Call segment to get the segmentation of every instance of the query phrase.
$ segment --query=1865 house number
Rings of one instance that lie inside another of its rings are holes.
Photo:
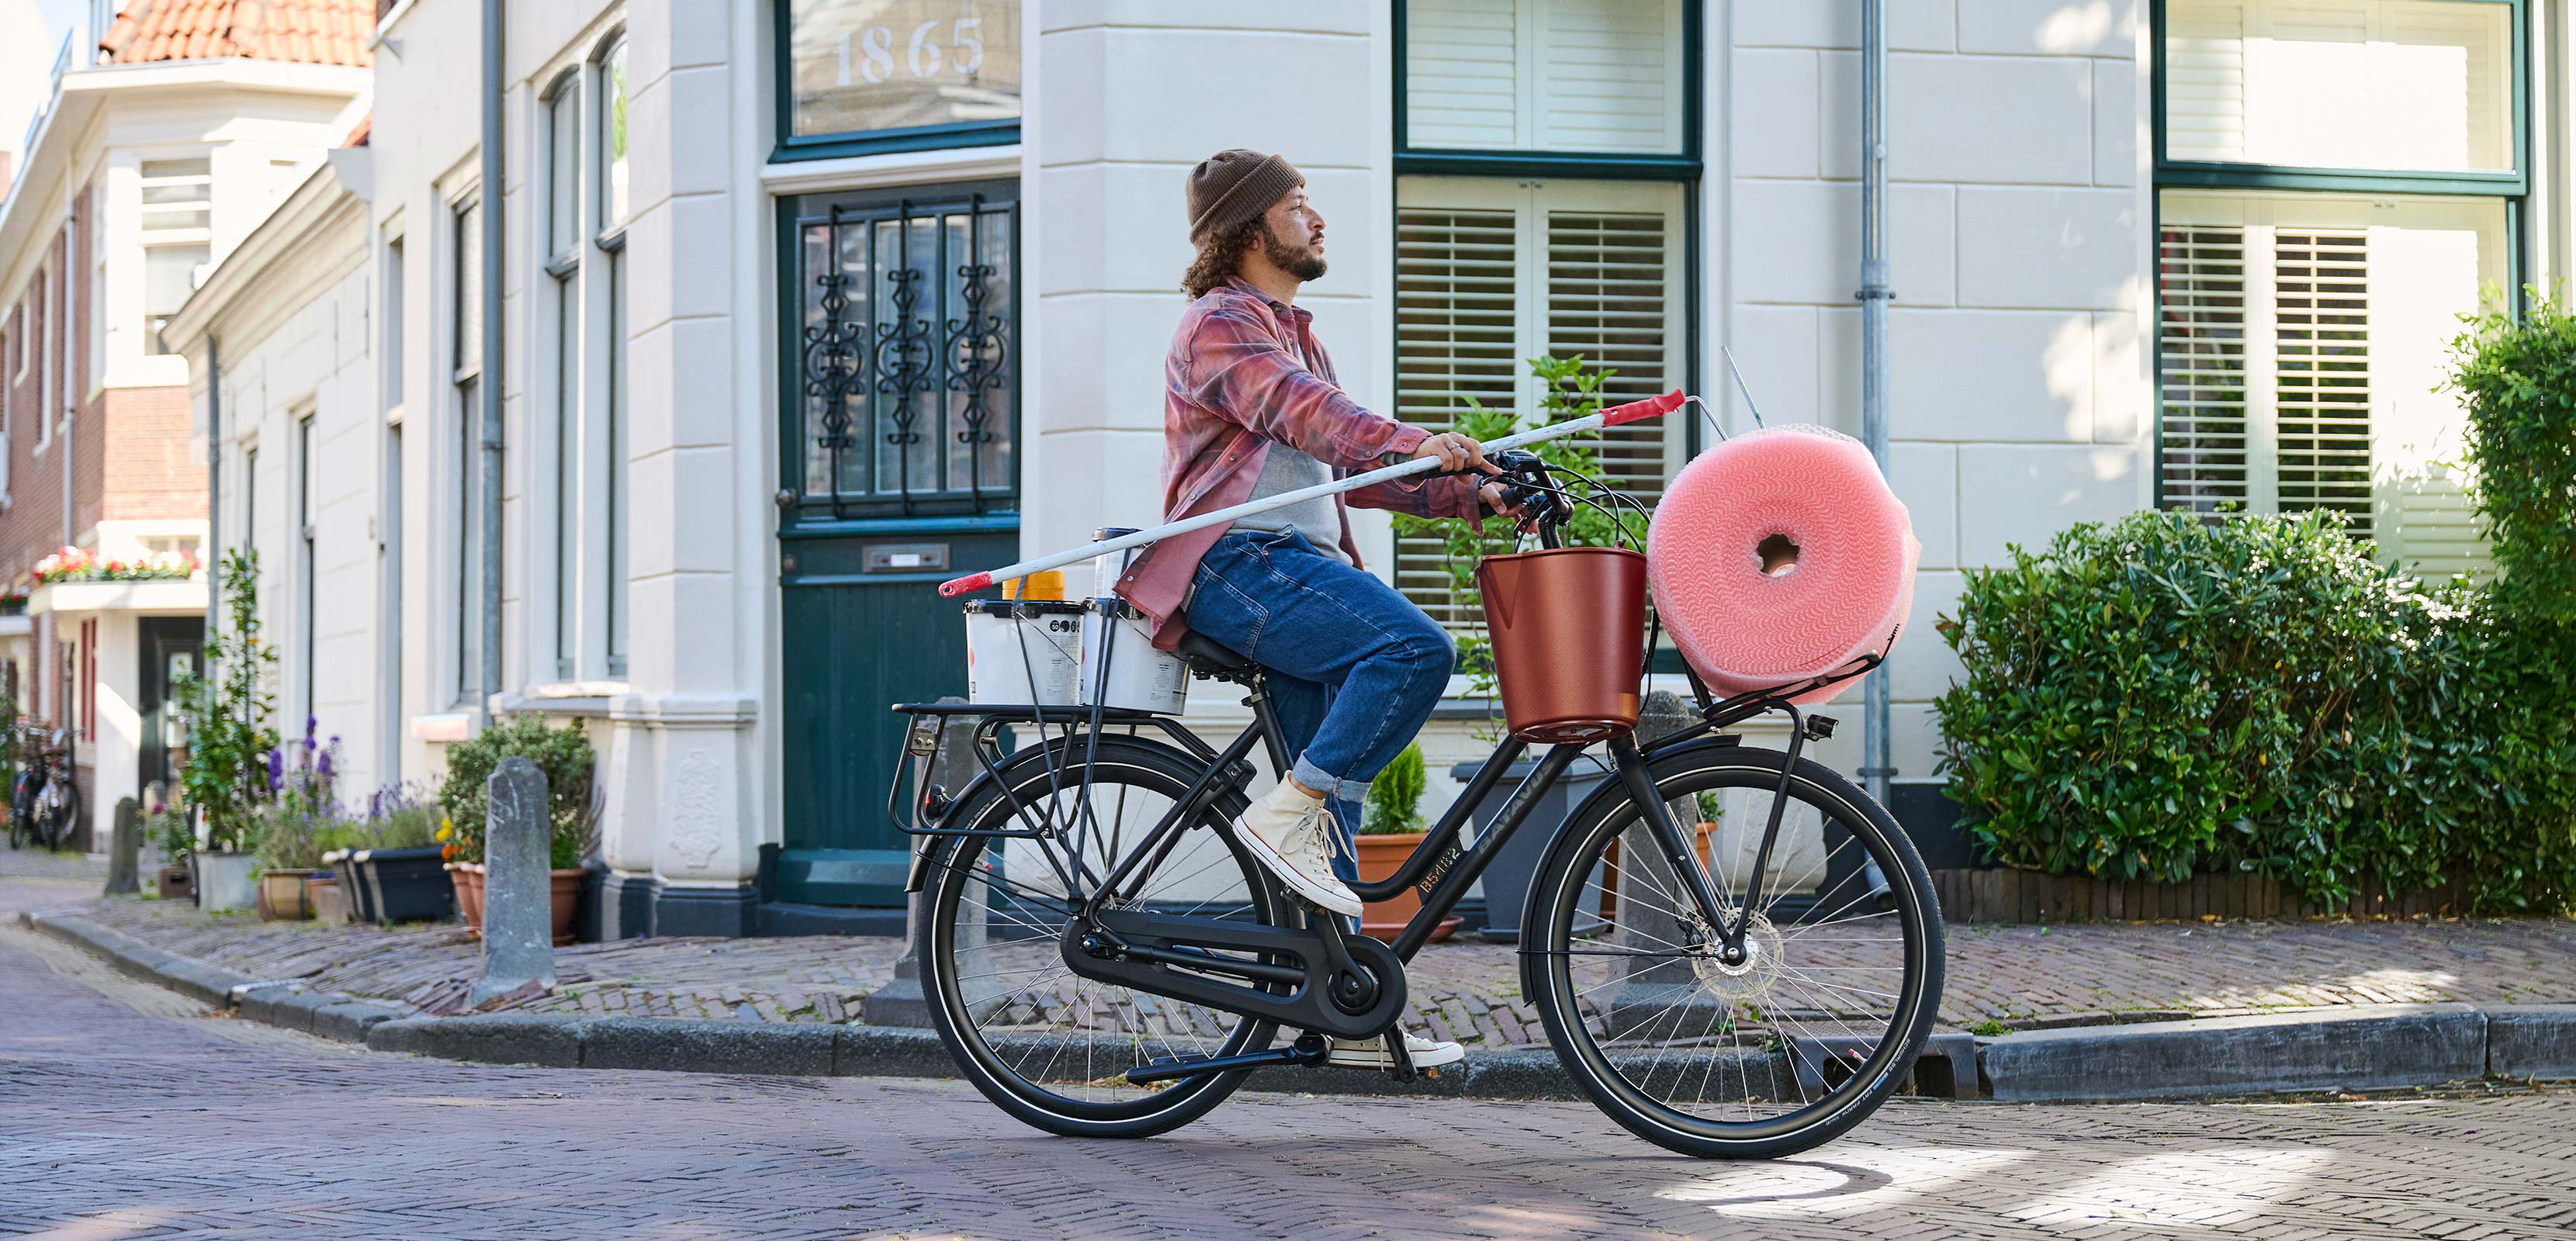
[[[975,32],[984,19],[966,16],[949,21],[945,46],[936,37],[942,24],[939,20],[922,21],[910,34],[903,62],[915,79],[934,77],[949,69],[969,78],[984,64],[984,45]],[[891,80],[897,71],[892,31],[879,25],[841,33],[837,41],[838,74],[835,85],[845,87],[860,83],[875,85]]]

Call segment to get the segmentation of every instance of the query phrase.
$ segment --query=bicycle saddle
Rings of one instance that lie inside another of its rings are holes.
[[[1258,670],[1253,661],[1199,633],[1185,628],[1183,635],[1175,646],[1175,653],[1199,676],[1222,679],[1243,679]]]

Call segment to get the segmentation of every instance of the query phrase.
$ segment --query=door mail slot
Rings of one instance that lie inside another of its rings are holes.
[[[869,573],[945,572],[950,568],[950,549],[947,543],[917,543],[913,544],[886,544],[867,546],[864,552],[863,571]]]

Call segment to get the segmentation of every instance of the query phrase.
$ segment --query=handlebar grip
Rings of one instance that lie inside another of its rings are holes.
[[[1617,426],[1661,416],[1679,407],[1687,399],[1683,391],[1677,389],[1663,395],[1607,408],[1602,413],[1604,427]]]

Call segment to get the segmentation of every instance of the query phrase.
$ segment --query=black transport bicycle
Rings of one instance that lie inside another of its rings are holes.
[[[1942,926],[1924,864],[1889,814],[1845,778],[1800,753],[1832,727],[1790,699],[1866,672],[1884,651],[1822,677],[1716,701],[1694,675],[1698,720],[1641,748],[1631,735],[1551,743],[1469,848],[1458,847],[1471,808],[1495,793],[1531,742],[1505,737],[1395,877],[1351,886],[1371,902],[1418,887],[1422,907],[1390,945],[1360,936],[1282,890],[1236,839],[1258,748],[1276,773],[1291,763],[1259,667],[1195,635],[1179,651],[1193,675],[1242,686],[1253,723],[1220,749],[1165,716],[1100,707],[906,704],[908,769],[889,792],[888,814],[924,841],[912,867],[912,890],[927,894],[922,974],[936,1026],[964,1075],[998,1106],[1035,1127],[1066,1136],[1139,1137],[1167,1132],[1208,1112],[1261,1066],[1320,1066],[1328,1037],[1383,1039],[1402,1074],[1407,964],[1548,792],[1579,761],[1613,775],[1556,824],[1523,909],[1519,979],[1565,1069],[1602,1111],[1645,1140],[1696,1157],[1775,1157],[1806,1150],[1848,1131],[1892,1095],[1928,1036],[1943,983]],[[1575,507],[1610,495],[1520,453],[1503,460],[1529,534],[1556,548]],[[1720,731],[1770,711],[1789,717],[1786,752],[1750,746]],[[927,781],[942,744],[971,747],[975,775],[955,792]]]

